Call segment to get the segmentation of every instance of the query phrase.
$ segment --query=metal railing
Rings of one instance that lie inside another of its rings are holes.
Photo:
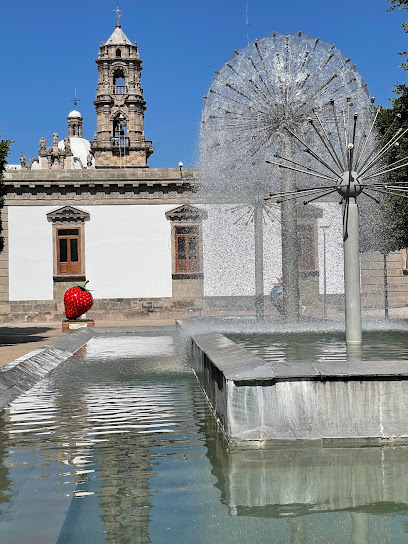
[[[127,94],[127,86],[125,85],[114,85],[112,88],[112,93],[116,95],[122,95]]]
[[[120,137],[113,137],[111,140],[113,147],[122,147],[120,148],[128,147],[129,145],[129,137],[122,136]]]

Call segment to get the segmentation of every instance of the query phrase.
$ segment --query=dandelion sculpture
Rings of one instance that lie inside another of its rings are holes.
[[[250,203],[256,211],[260,201],[259,194],[264,195],[271,190],[291,191],[295,189],[297,171],[289,168],[283,178],[271,180],[265,161],[275,151],[282,153],[289,159],[296,162],[297,149],[293,145],[292,133],[303,135],[311,145],[318,135],[307,122],[315,109],[321,109],[331,100],[340,100],[351,96],[355,104],[366,101],[368,97],[366,85],[359,75],[354,64],[333,46],[299,33],[286,36],[274,33],[268,37],[255,41],[246,48],[235,52],[233,56],[221,69],[216,71],[211,87],[206,97],[202,117],[201,144],[201,165],[202,185],[205,191],[223,201],[243,202]],[[299,311],[297,255],[295,240],[296,236],[296,215],[295,202],[285,197],[282,207],[282,240],[284,295],[284,314],[287,323],[296,323]],[[262,243],[262,213],[254,212],[255,235],[258,239],[258,248]],[[257,297],[263,297],[263,286],[258,283]]]
[[[321,146],[310,145],[288,126],[286,130],[296,143],[298,149],[302,151],[304,159],[301,163],[294,161],[292,157],[275,154],[276,160],[265,160],[286,170],[296,172],[307,178],[321,181],[320,185],[286,190],[279,193],[271,193],[266,199],[281,203],[304,198],[303,203],[307,204],[336,192],[340,194],[343,207],[344,277],[345,287],[346,344],[361,343],[362,337],[361,328],[360,275],[359,252],[359,223],[357,197],[364,195],[380,204],[379,197],[393,195],[408,198],[408,184],[387,182],[387,177],[394,171],[408,166],[408,155],[390,164],[384,163],[387,156],[408,132],[408,127],[401,126],[401,119],[399,114],[382,137],[378,136],[375,129],[381,106],[374,108],[374,98],[369,109],[362,104],[355,104],[349,96],[342,105],[332,100],[324,107],[319,110],[315,109],[308,121]],[[310,159],[306,165],[305,157]]]

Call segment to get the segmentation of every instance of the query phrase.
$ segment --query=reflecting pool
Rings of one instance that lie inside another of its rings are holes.
[[[351,544],[404,543],[408,540],[408,446],[358,448],[289,446],[227,450],[192,371],[177,350],[172,334],[156,332],[137,336],[97,337],[50,376],[2,412],[0,420],[0,542],[9,544],[84,543],[136,543],[219,544],[310,543]]]

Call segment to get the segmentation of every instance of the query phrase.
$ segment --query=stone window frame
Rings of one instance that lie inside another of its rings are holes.
[[[86,281],[85,270],[85,222],[91,218],[89,213],[71,206],[64,206],[46,214],[48,221],[52,223],[53,257],[53,278],[54,282],[78,281]],[[80,243],[79,247],[80,265],[80,273],[76,274],[64,274],[58,273],[58,229],[63,228],[79,228],[79,237]]]
[[[202,222],[207,219],[208,215],[206,211],[191,205],[182,205],[165,213],[166,219],[171,222],[171,242],[172,264],[172,280],[195,279],[203,279],[203,247]],[[197,228],[196,238],[197,242],[197,269],[194,271],[187,271],[183,272],[179,271],[177,264],[177,227],[193,227]]]

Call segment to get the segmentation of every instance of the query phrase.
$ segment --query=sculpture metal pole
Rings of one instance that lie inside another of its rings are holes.
[[[283,289],[283,308],[285,323],[290,324],[296,324],[299,320],[299,300],[298,277],[297,242],[296,214],[295,200],[287,201],[282,204],[282,267]]]
[[[329,227],[329,225],[324,225],[319,228],[322,229],[323,237],[323,316],[326,320],[327,316],[327,274],[326,251],[326,231]]]
[[[344,275],[345,297],[345,315],[346,337],[346,344],[360,344],[362,340],[361,313],[360,278],[359,232],[359,227],[358,206],[355,198],[351,197],[345,200],[344,207],[344,213],[345,217],[344,226]]]

